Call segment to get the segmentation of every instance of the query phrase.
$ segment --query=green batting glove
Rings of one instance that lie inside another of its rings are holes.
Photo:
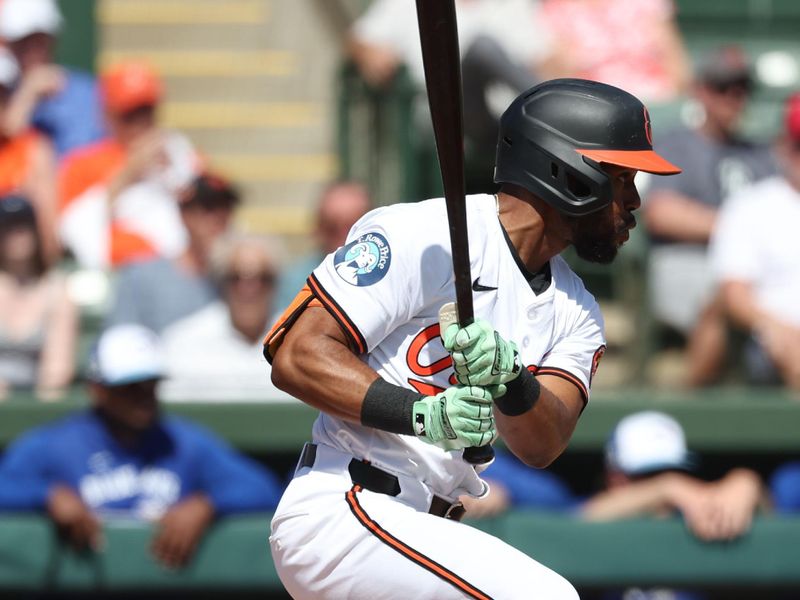
[[[492,395],[485,389],[473,386],[453,386],[434,396],[425,396],[413,405],[413,424],[415,434],[422,440],[448,450],[454,450],[489,444],[497,435],[492,409]]]
[[[505,384],[515,379],[521,371],[521,364],[516,344],[503,339],[486,320],[477,319],[466,328],[459,328],[457,324],[449,325],[442,336],[443,346],[450,352],[453,362],[457,381],[463,385],[496,386],[502,396],[505,391]]]

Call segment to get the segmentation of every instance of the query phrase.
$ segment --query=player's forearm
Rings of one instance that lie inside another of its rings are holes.
[[[494,410],[498,431],[510,450],[527,465],[539,468],[544,468],[554,461],[566,448],[575,426],[578,412],[570,405],[564,403],[545,382],[541,387],[540,397],[533,408],[519,416],[510,416],[502,414],[499,410]]]
[[[323,308],[308,308],[287,334],[283,343],[276,353],[272,364],[272,381],[276,386],[306,403],[330,415],[357,423],[361,423],[361,405],[368,389],[378,376],[376,372],[359,359],[348,347],[346,340],[338,326]]]

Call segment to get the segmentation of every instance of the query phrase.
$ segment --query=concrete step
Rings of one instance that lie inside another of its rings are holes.
[[[242,154],[246,155],[267,153],[296,155],[301,154],[335,154],[332,149],[334,141],[332,133],[328,130],[321,131],[314,122],[308,127],[279,127],[241,128],[222,132],[214,128],[194,128],[187,132],[198,147],[208,154]]]
[[[139,25],[150,27],[157,25],[169,26],[191,24],[209,24],[213,25],[232,24],[262,24],[267,23],[271,15],[272,2],[261,0],[104,0],[98,7],[97,21],[103,25]]]
[[[340,42],[329,12],[312,0],[99,0],[100,50],[97,63],[102,66],[128,59],[144,59],[153,65],[165,78],[166,98],[160,114],[166,125],[186,133],[214,167],[240,185],[246,201],[236,220],[248,230],[281,235],[290,247],[308,245],[306,235],[311,225],[311,210],[322,186],[338,173],[334,136],[335,72],[341,56]]]
[[[285,50],[228,50],[206,49],[156,50],[136,48],[125,50],[104,51],[99,58],[100,67],[126,60],[144,60],[153,66],[165,78],[191,77],[235,78],[244,77],[284,77],[298,74],[298,58],[297,53]]]

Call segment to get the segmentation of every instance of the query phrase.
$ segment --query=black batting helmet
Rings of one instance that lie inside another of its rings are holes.
[[[600,210],[609,205],[612,199],[611,181],[598,163],[607,163],[663,175],[680,173],[680,169],[653,152],[650,119],[646,108],[635,96],[610,85],[582,79],[556,79],[536,85],[519,95],[501,117],[494,178],[495,183],[512,183],[529,190],[565,214],[579,217]]]

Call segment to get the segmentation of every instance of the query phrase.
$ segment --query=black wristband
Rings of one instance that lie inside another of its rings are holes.
[[[361,409],[361,421],[363,425],[389,432],[408,435],[415,435],[413,424],[413,404],[424,396],[413,391],[390,383],[379,377],[369,387],[363,401]]]
[[[528,369],[523,368],[517,378],[506,384],[507,390],[504,395],[494,400],[495,405],[502,414],[509,416],[518,416],[523,414],[532,408],[537,402],[540,396],[541,390],[539,382],[533,374]]]

